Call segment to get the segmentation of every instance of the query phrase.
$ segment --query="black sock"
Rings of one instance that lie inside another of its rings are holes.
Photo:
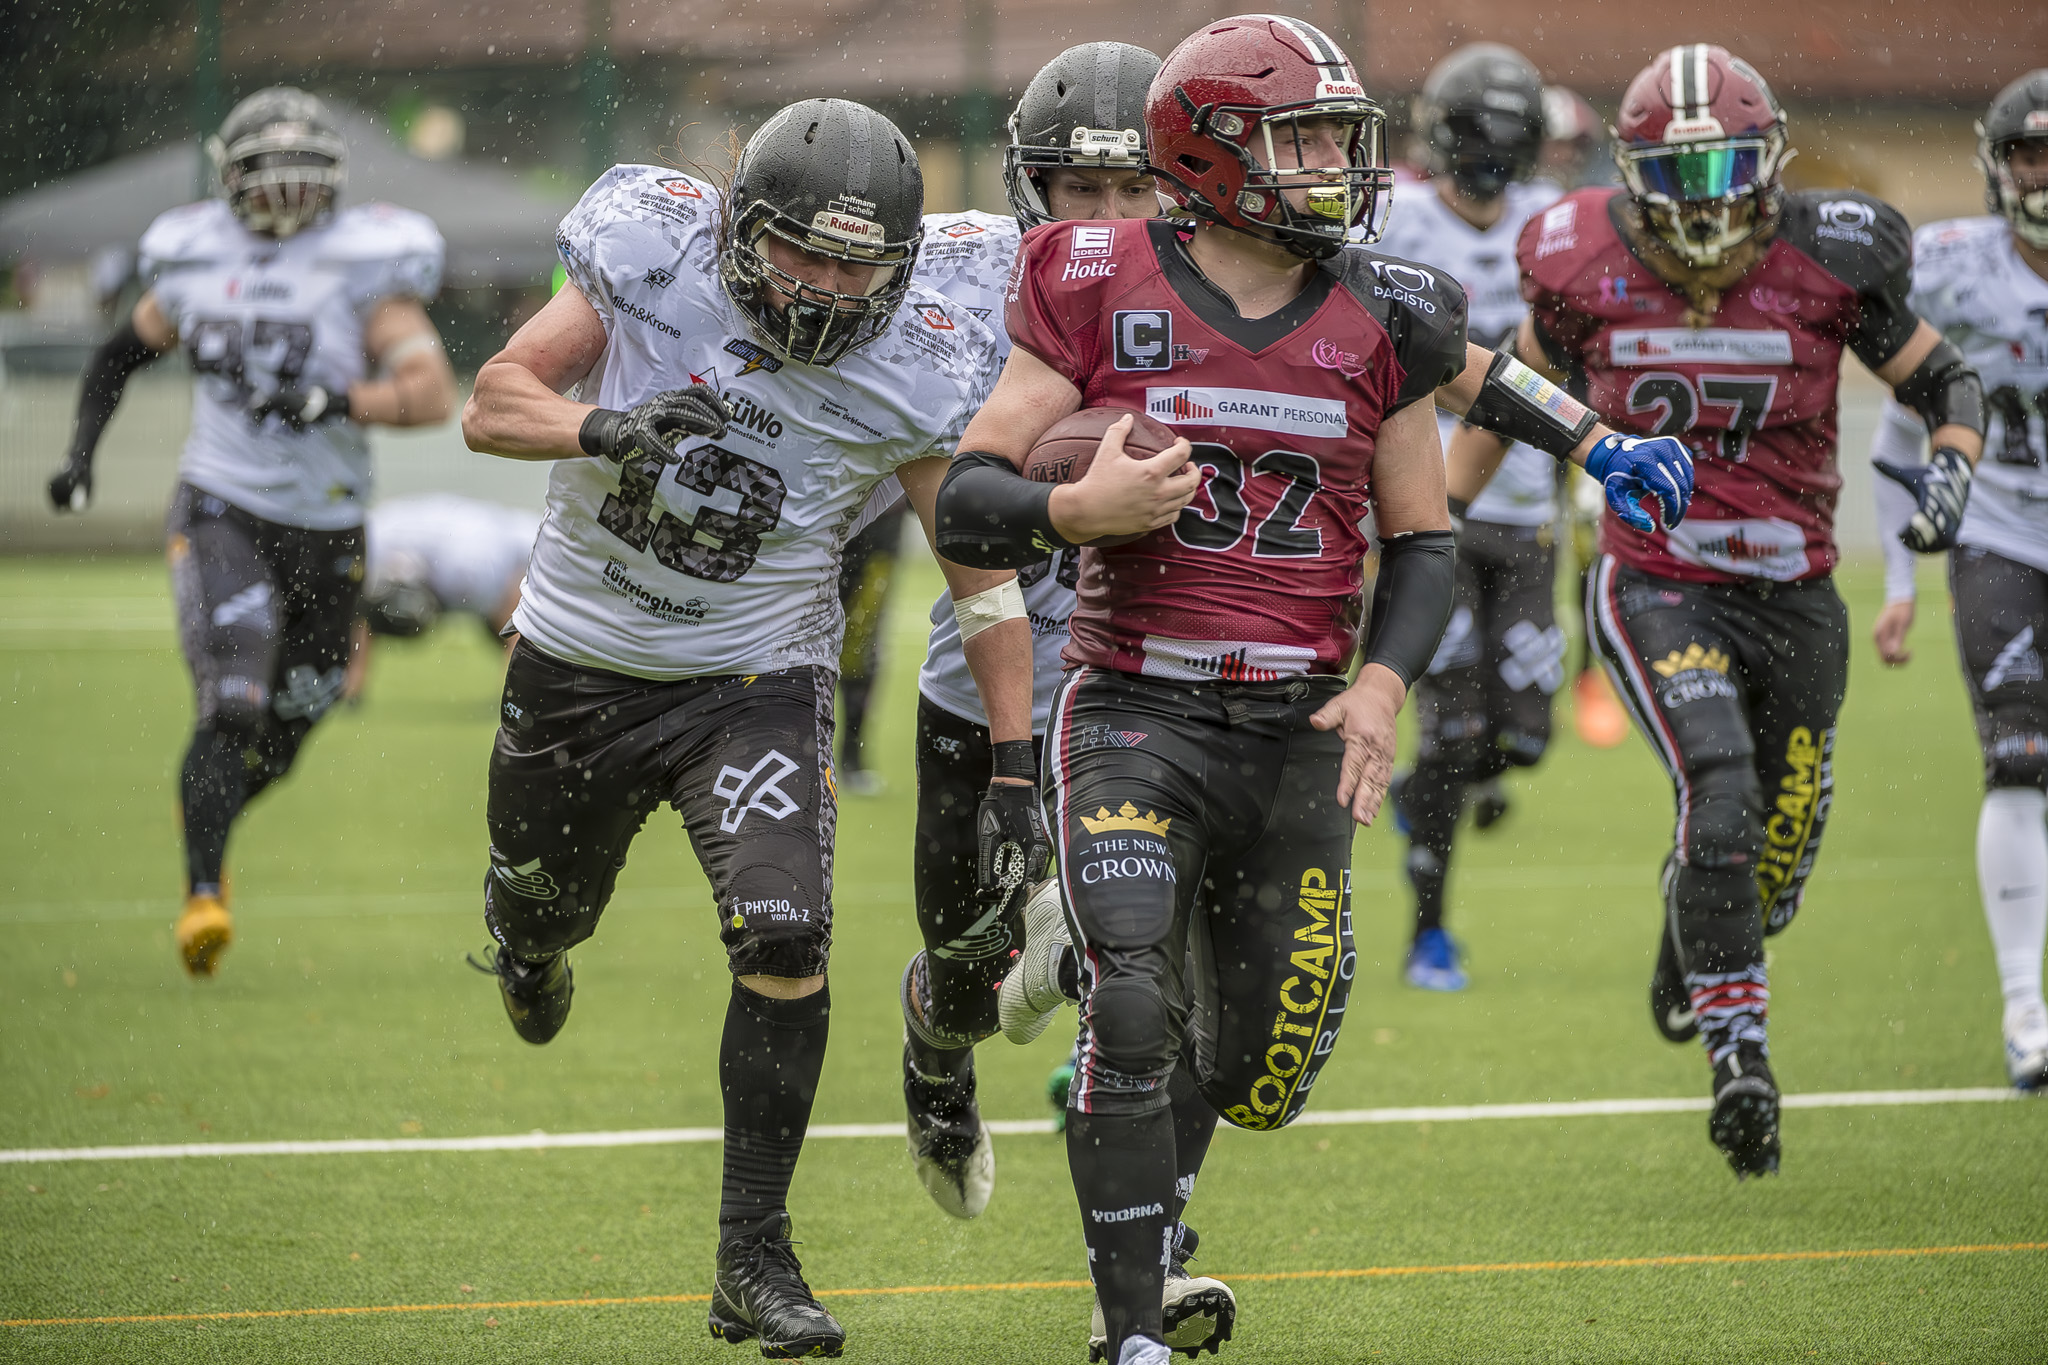
[[[830,1005],[828,985],[813,994],[793,1000],[777,1000],[750,991],[735,980],[720,1048],[720,1077],[724,1103],[723,1183],[719,1219],[721,1241],[737,1235],[776,1232],[786,1211],[787,1194],[802,1146],[826,1048]]]
[[[1079,1201],[1091,1274],[1104,1315],[1109,1362],[1117,1361],[1124,1340],[1140,1334],[1162,1339],[1161,1297],[1164,1283],[1166,1234],[1173,1221],[1170,1211],[1174,1196],[1174,1125],[1172,1113],[1164,1108],[1140,1115],[1067,1113],[1066,1141],[1071,1173]]]
[[[1168,1091],[1175,1136],[1175,1197],[1170,1211],[1175,1222],[1183,1217],[1219,1119],[1217,1112],[1196,1086],[1189,1063],[1183,1058],[1174,1071]]]
[[[232,824],[244,804],[245,762],[240,745],[210,726],[195,731],[182,764],[181,797],[189,885],[194,888],[221,883],[225,849]]]
[[[1411,829],[1407,871],[1416,899],[1415,936],[1442,927],[1447,870],[1457,819],[1461,812],[1466,783],[1449,765],[1420,760],[1402,791],[1403,810]]]

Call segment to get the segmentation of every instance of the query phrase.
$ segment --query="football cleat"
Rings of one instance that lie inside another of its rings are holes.
[[[1163,1342],[1168,1349],[1195,1358],[1204,1351],[1215,1354],[1233,1334],[1237,1307],[1233,1292],[1223,1283],[1210,1277],[1190,1275],[1185,1264],[1195,1257],[1199,1239],[1193,1228],[1178,1223],[1162,1291]],[[1094,1309],[1090,1335],[1089,1358],[1092,1363],[1107,1360],[1107,1338],[1105,1320],[1098,1300]]]
[[[1026,901],[1023,911],[1025,946],[1000,984],[998,1005],[1001,1030],[1010,1042],[1021,1045],[1031,1043],[1048,1027],[1061,1008],[1072,1001],[1060,988],[1058,969],[1063,953],[1072,947],[1056,879],[1040,884]]]
[[[842,1354],[845,1331],[817,1300],[804,1278],[789,1235],[791,1226],[785,1215],[776,1234],[728,1239],[718,1247],[714,1287],[707,1322],[712,1337],[736,1344],[759,1338],[762,1357],[773,1359],[836,1358]]]
[[[2036,1005],[2007,1013],[2003,1030],[2008,1075],[2015,1090],[2024,1094],[2048,1093],[2048,1013]]]
[[[975,1078],[971,1070],[950,1081],[936,1081],[916,1071],[906,1042],[904,1057],[904,1089],[908,1151],[919,1179],[935,1203],[948,1215],[964,1220],[978,1217],[986,1208],[993,1191],[995,1164],[991,1135],[975,1104]]]
[[[506,1014],[519,1037],[532,1044],[541,1045],[551,1041],[566,1023],[573,993],[573,976],[565,952],[541,962],[528,962],[517,958],[503,945],[492,945],[490,963],[468,956],[470,966],[498,979]]]
[[[1778,1173],[1781,1154],[1779,1131],[1780,1097],[1766,1057],[1759,1045],[1744,1043],[1714,1066],[1714,1102],[1709,1121],[1710,1140],[1725,1154],[1738,1179]]]
[[[1573,685],[1574,718],[1576,731],[1584,742],[1596,748],[1612,748],[1624,743],[1629,731],[1630,722],[1605,675],[1597,669],[1589,668],[1579,674]]]
[[[221,896],[216,894],[195,894],[188,897],[174,930],[174,936],[185,970],[193,977],[210,977],[215,973],[219,957],[232,942],[233,934],[231,916]]]
[[[1472,790],[1471,801],[1475,829],[1482,831],[1488,830],[1508,814],[1511,804],[1497,776],[1477,786]]]
[[[1460,962],[1460,954],[1455,943],[1444,929],[1438,927],[1423,931],[1415,940],[1408,955],[1404,971],[1405,978],[1410,985],[1423,989],[1444,992],[1462,991],[1468,984],[1468,977]]]
[[[1662,879],[1663,893],[1666,906],[1657,959],[1650,988],[1650,1007],[1654,1025],[1667,1042],[1683,1043],[1698,1035],[1697,1021],[1673,936],[1673,917],[1670,910],[1676,868],[1675,855],[1666,859]]]

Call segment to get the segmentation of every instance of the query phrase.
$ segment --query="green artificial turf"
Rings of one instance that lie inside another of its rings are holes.
[[[481,632],[457,624],[380,652],[366,702],[321,726],[292,777],[239,826],[230,854],[238,935],[217,981],[186,981],[169,946],[181,872],[173,791],[190,708],[161,567],[147,560],[12,560],[0,564],[0,919],[10,950],[0,998],[0,1147],[424,1136],[716,1125],[715,1039],[729,989],[706,889],[672,813],[649,821],[597,939],[578,950],[575,1017],[547,1049],[520,1044],[463,954],[481,947],[482,785],[500,660]],[[1327,1127],[1220,1136],[1189,1217],[1204,1235],[1198,1270],[1236,1280],[1244,1315],[1224,1357],[1249,1361],[1443,1360],[1916,1361],[2048,1359],[2048,1250],[1259,1280],[1292,1272],[2048,1243],[2048,1104],[2016,1103],[1790,1111],[1783,1176],[1738,1186],[1707,1142],[1702,1114]],[[719,1153],[700,1145],[574,1151],[162,1160],[0,1166],[0,1320],[690,1295],[708,1291]],[[1561,708],[1559,739],[1503,824],[1461,837],[1450,923],[1470,950],[1471,990],[1437,997],[1398,984],[1407,910],[1391,833],[1366,831],[1356,850],[1361,984],[1315,1109],[1705,1094],[1704,1058],[1658,1041],[1644,1014],[1669,792],[1642,743],[1597,752],[1578,743]],[[1878,592],[1874,573],[1843,575],[1859,634],[1827,843],[1800,922],[1773,943],[1773,1059],[1789,1092],[2000,1086],[1999,1005],[1972,869],[1978,761],[1936,581],[1930,576],[1912,670],[1882,671],[1862,638]],[[976,1224],[951,1223],[922,1194],[895,1139],[818,1140],[808,1148],[793,1197],[808,1275],[820,1289],[1039,1284],[1086,1277],[1059,1139],[1002,1137],[996,1200]],[[0,1360],[725,1360],[757,1358],[705,1336],[701,1302],[0,1328]],[[910,908],[911,694],[934,571],[919,563],[899,595],[871,747],[889,789],[841,804],[833,1036],[817,1122],[898,1120],[896,980],[917,939]],[[1089,1306],[1085,1288],[990,1289],[831,1298],[857,1359],[1079,1361]],[[980,1091],[991,1118],[1040,1117],[1045,1074],[1065,1050],[1057,1028],[1032,1048],[984,1047]]]

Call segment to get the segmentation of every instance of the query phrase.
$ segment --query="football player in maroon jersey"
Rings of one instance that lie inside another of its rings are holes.
[[[1052,549],[1145,532],[1128,545],[1084,549],[1064,680],[1045,739],[1048,801],[1082,977],[1080,1064],[1069,1096],[1068,1147],[1103,1323],[1090,1352],[1123,1365],[1164,1361],[1160,1288],[1180,1215],[1219,1114],[1245,1129],[1278,1129],[1299,1114],[1335,1042],[1355,968],[1349,912],[1352,825],[1375,817],[1390,773],[1396,715],[1450,615],[1452,543],[1432,401],[1614,478],[1617,499],[1656,491],[1665,523],[1682,517],[1691,473],[1677,441],[1627,442],[1523,365],[1466,344],[1464,291],[1436,271],[1343,243],[1354,226],[1377,232],[1389,184],[1382,114],[1327,36],[1294,19],[1247,16],[1218,21],[1181,43],[1152,84],[1145,110],[1153,168],[1184,218],[1048,224],[1027,235],[1011,282],[1007,317],[1014,350],[992,398],[969,426],[939,496],[940,541],[947,557],[988,569],[1038,561]],[[1188,437],[1149,459],[1126,456],[1119,422],[1080,481],[1055,487],[1022,479],[1015,465],[1054,422],[1084,405],[1138,408]],[[1358,682],[1344,683],[1358,640],[1366,512],[1383,534],[1382,563]],[[984,825],[984,846],[1024,840]]]
[[[1837,467],[1837,380],[1843,349],[1851,351],[1927,422],[1936,454],[1913,478],[1923,551],[1952,542],[1985,425],[1982,387],[1961,352],[1909,308],[1910,232],[1895,209],[1853,190],[1785,192],[1778,174],[1790,156],[1784,114],[1759,73],[1721,47],[1689,43],[1660,54],[1627,88],[1613,140],[1626,189],[1583,188],[1529,222],[1517,247],[1531,313],[1517,340],[1521,358],[1564,380],[1619,429],[1683,437],[1698,463],[1698,500],[1684,526],[1652,530],[1609,518],[1587,596],[1588,629],[1676,790],[1676,832],[1663,877],[1666,916],[1650,996],[1656,1028],[1674,1042],[1700,1036],[1714,1070],[1710,1135],[1740,1177],[1774,1171],[1779,1163],[1778,1095],[1768,1060],[1764,938],[1787,927],[1799,908],[1832,800],[1832,746],[1847,675],[1847,613],[1832,584]],[[1449,473],[1452,495],[1476,492],[1499,442],[1461,432]]]

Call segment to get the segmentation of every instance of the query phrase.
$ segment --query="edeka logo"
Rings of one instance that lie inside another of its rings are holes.
[[[1806,727],[1795,727],[1788,737],[1784,758],[1786,767],[1765,820],[1766,843],[1757,876],[1764,906],[1773,926],[1778,926],[1781,909],[1787,919],[1797,908],[1796,900],[1782,908],[1777,902],[1784,892],[1799,885],[1811,870],[1816,841],[1813,836],[1826,819],[1831,801],[1833,728],[1822,731],[1818,738]]]
[[[1079,225],[1070,230],[1070,260],[1105,258],[1112,254],[1115,231],[1113,226],[1095,226]]]
[[[1173,363],[1171,313],[1163,310],[1124,310],[1113,313],[1113,367],[1119,371],[1148,371],[1169,369]]]
[[[1348,428],[1346,405],[1342,400],[1313,398],[1267,391],[1200,387],[1146,389],[1146,414],[1168,424],[1194,424],[1245,428],[1303,437],[1343,438]]]
[[[1675,363],[1724,363],[1781,365],[1793,363],[1793,353],[1790,332],[1772,329],[1705,328],[1701,329],[1670,328],[1666,329],[1623,329],[1612,332],[1609,342],[1612,364],[1626,368]]]
[[[1309,868],[1302,875],[1295,908],[1300,918],[1292,930],[1295,947],[1288,962],[1294,971],[1281,982],[1262,1073],[1252,1081],[1246,1103],[1225,1107],[1223,1116],[1241,1128],[1273,1129],[1286,1121],[1291,1100],[1313,1084],[1317,1058],[1326,1058],[1332,1049],[1356,963],[1350,940],[1351,873],[1341,869],[1334,887],[1323,868]]]

